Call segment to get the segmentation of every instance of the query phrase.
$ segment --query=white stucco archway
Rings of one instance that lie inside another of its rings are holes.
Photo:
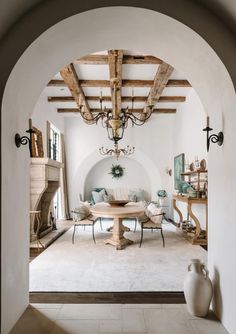
[[[2,295],[4,327],[2,333],[6,333],[28,303],[28,213],[29,207],[27,195],[19,197],[19,193],[28,194],[28,177],[29,165],[28,152],[22,148],[18,150],[14,145],[14,136],[16,132],[24,133],[27,127],[27,121],[43,88],[55,73],[75,58],[100,50],[116,48],[127,49],[131,48],[141,52],[156,55],[183,72],[194,87],[209,115],[214,129],[223,130],[225,134],[225,142],[222,148],[212,147],[209,157],[209,167],[213,170],[209,183],[209,264],[213,277],[215,272],[221,272],[221,283],[216,280],[216,286],[224,296],[223,306],[216,302],[216,310],[224,322],[226,313],[228,319],[233,318],[232,300],[236,299],[236,290],[231,267],[224,260],[224,254],[234,254],[234,239],[222,240],[222,223],[225,219],[225,212],[221,208],[227,208],[227,225],[233,238],[236,232],[234,221],[235,208],[233,199],[236,182],[236,161],[232,155],[231,149],[234,145],[236,138],[234,131],[234,125],[236,120],[235,107],[236,102],[233,85],[229,75],[224,65],[208,44],[195,32],[179,22],[159,13],[149,10],[127,7],[109,7],[89,11],[74,16],[60,22],[41,35],[24,53],[14,68],[8,80],[3,98],[2,111],[3,164],[2,168],[3,176],[2,225],[3,241],[3,263],[4,273],[2,279]],[[227,193],[222,197],[216,195],[223,193],[227,188]],[[224,250],[218,249],[219,242]]]

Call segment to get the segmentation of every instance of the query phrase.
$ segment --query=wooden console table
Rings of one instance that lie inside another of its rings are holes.
[[[196,227],[193,237],[191,239],[192,244],[205,245],[207,245],[207,241],[208,221],[207,202],[207,198],[190,198],[185,196],[177,195],[173,195],[173,206],[174,210],[178,213],[179,217],[179,221],[177,225],[179,227],[181,227],[181,223],[183,222],[183,215],[181,211],[177,206],[176,202],[178,201],[183,202],[187,204],[187,212],[194,222]],[[201,227],[200,222],[196,216],[194,214],[192,210],[192,205],[195,204],[200,204],[205,205],[206,209],[206,236],[204,239],[200,237],[201,231],[202,231]]]

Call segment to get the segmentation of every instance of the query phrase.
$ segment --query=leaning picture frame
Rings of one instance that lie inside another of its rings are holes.
[[[185,157],[184,153],[182,153],[174,157],[174,186],[175,190],[179,190],[180,188],[180,184],[183,179],[182,175],[180,174],[184,172],[185,161]]]

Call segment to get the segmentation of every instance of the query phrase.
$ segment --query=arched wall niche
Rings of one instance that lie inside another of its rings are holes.
[[[155,198],[157,189],[157,186],[160,187],[162,186],[162,182],[159,170],[149,157],[139,150],[136,150],[133,156],[128,159],[133,160],[140,166],[139,168],[144,170],[145,175],[148,179],[149,187],[148,185],[149,190],[149,194],[150,198]],[[99,163],[105,159],[98,154],[97,150],[96,150],[91,154],[82,162],[78,168],[77,175],[76,173],[74,192],[78,191],[79,188],[83,199],[86,194],[86,187],[87,179],[90,173]],[[108,157],[110,164],[120,164],[120,161]],[[151,182],[152,179],[154,179],[153,175],[155,175],[155,182]],[[140,186],[136,186],[137,189]],[[79,198],[78,193],[77,198]]]
[[[211,171],[209,179],[209,265],[217,293],[223,298],[213,300],[215,310],[230,331],[236,331],[234,320],[232,301],[236,299],[236,287],[233,278],[236,271],[234,259],[228,254],[234,254],[235,248],[232,239],[236,232],[235,219],[234,194],[233,190],[236,186],[236,162],[232,151],[236,138],[234,127],[236,120],[234,87],[226,68],[211,47],[195,32],[181,23],[167,16],[154,11],[139,8],[125,7],[109,7],[89,11],[76,15],[60,22],[49,29],[34,41],[18,61],[11,73],[5,88],[2,106],[2,153],[4,157],[2,164],[3,183],[2,212],[2,264],[3,268],[2,283],[2,333],[7,334],[28,303],[28,222],[29,200],[27,195],[19,198],[18,194],[28,194],[29,184],[29,162],[27,149],[17,149],[14,145],[14,136],[16,132],[23,134],[28,125],[28,119],[43,88],[55,73],[74,59],[97,50],[114,48],[131,49],[158,56],[184,73],[197,92],[211,120],[211,125],[217,131],[223,129],[226,141],[222,147],[212,146],[209,156],[209,167]],[[222,239],[222,221],[225,221],[225,207],[227,207],[227,227],[231,232],[227,239]],[[16,233],[16,212],[18,220]],[[226,253],[228,262],[223,259]],[[223,193],[223,197],[218,195]]]
[[[119,161],[115,161],[113,157],[108,157],[103,159],[91,168],[85,180],[85,189],[84,191],[86,199],[91,199],[91,194],[94,187],[98,187],[102,186],[106,189],[112,191],[118,189],[120,194],[120,191],[128,191],[136,189],[143,189],[143,199],[149,201],[151,197],[150,180],[149,176],[145,167],[142,165],[135,159],[128,157],[120,157]],[[124,173],[122,177],[118,178],[114,178],[109,174],[112,166],[117,164],[123,167]]]

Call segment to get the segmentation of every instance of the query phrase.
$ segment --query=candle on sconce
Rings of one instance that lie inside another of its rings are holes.
[[[102,88],[100,88],[100,98],[102,101]]]
[[[206,127],[209,127],[209,116],[207,116],[207,122]]]

